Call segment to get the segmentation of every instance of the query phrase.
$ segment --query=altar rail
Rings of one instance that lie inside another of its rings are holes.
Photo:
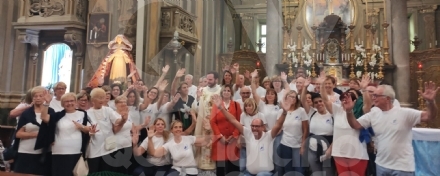
[[[417,90],[419,89],[419,82],[431,81],[435,82],[437,86],[440,86],[440,48],[434,48],[427,50],[417,50],[410,53],[410,75],[411,93],[410,99],[412,103],[416,106],[413,107],[421,107],[421,102],[419,99]],[[437,118],[432,121],[433,122],[428,123],[426,127],[433,128],[440,128],[440,114],[437,114]],[[440,96],[436,96],[436,102],[440,102]],[[440,108],[439,103],[437,103],[438,108]],[[421,70],[419,67],[420,64]]]

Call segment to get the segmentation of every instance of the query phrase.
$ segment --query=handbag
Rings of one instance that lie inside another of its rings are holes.
[[[84,176],[88,175],[89,171],[88,165],[86,161],[84,160],[83,156],[81,156],[78,161],[73,170],[73,175],[76,176]]]
[[[114,136],[109,136],[111,137],[107,137],[105,140],[105,149],[109,151],[110,150],[112,150],[116,148],[116,137]]]

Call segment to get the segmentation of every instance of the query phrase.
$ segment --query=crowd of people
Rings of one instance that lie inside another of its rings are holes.
[[[438,89],[433,82],[427,82],[424,90],[418,91],[427,102],[427,111],[422,111],[400,107],[391,85],[373,85],[368,76],[350,80],[348,90],[343,92],[336,87],[336,79],[321,72],[314,84],[304,75],[297,75],[296,79],[288,82],[286,73],[260,80],[258,71],[239,73],[239,64],[235,63],[230,69],[225,69],[221,77],[217,72],[210,72],[198,80],[198,85],[193,85],[193,76],[185,73],[185,68],[177,70],[169,89],[165,77],[169,72],[169,66],[163,67],[161,76],[155,85],[144,85],[142,81],[113,84],[95,88],[86,87],[78,93],[66,93],[66,84],[59,82],[53,87],[53,92],[43,87],[35,87],[28,91],[23,102],[10,112],[10,117],[18,120],[12,150],[16,151],[13,160],[12,172],[39,175],[72,175],[82,159],[86,161],[89,174],[106,171],[130,175],[233,175],[258,176],[283,175],[344,176],[385,175],[414,176],[415,166],[411,138],[411,128],[421,122],[426,122],[436,117],[437,107],[434,100]]]

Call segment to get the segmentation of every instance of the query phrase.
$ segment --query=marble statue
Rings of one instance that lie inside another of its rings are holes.
[[[114,40],[109,42],[108,47],[110,50],[106,57],[102,61],[92,78],[88,84],[89,87],[96,87],[104,85],[102,84],[108,85],[114,83],[112,82],[118,81],[122,83],[126,83],[130,78],[133,83],[141,79],[137,71],[136,66],[130,53],[132,46],[125,36],[120,34],[116,36]]]

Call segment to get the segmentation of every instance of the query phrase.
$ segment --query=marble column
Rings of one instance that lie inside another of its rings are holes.
[[[280,1],[278,0],[267,0],[267,43],[266,48],[267,46],[266,57],[266,63],[265,68],[268,76],[273,76],[278,74],[278,71],[276,69],[276,64],[280,63],[282,50],[280,37],[281,33],[282,20],[280,14],[279,16],[280,8]]]
[[[393,1],[393,4],[390,3],[390,9],[386,9],[391,12],[390,14],[391,19],[392,37],[391,44],[393,52],[393,62],[396,66],[396,68],[393,76],[394,78],[394,87],[396,94],[396,98],[399,100],[402,107],[410,107],[410,75],[409,68],[410,70],[409,53],[409,40],[408,29],[407,6],[407,1]]]

